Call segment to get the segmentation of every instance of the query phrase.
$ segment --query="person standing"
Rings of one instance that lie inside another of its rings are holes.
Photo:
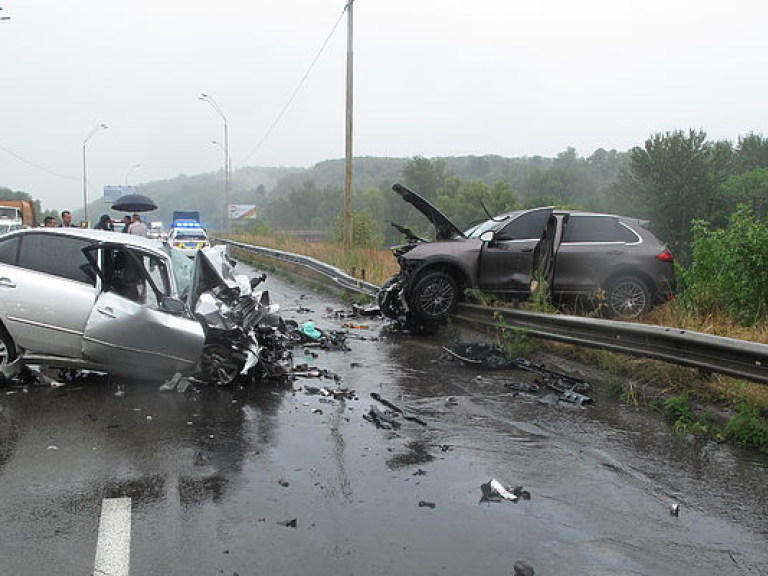
[[[72,215],[71,211],[67,210],[63,210],[61,213],[61,223],[58,227],[66,227],[64,228],[72,227]]]
[[[49,216],[44,217],[44,227],[57,227],[56,220],[54,216]]]
[[[103,214],[100,218],[99,222],[95,226],[94,228],[109,231],[114,231],[114,226],[112,222],[111,217],[107,214]]]
[[[128,233],[128,230],[132,222],[132,220],[130,216],[129,215],[125,215],[123,219],[123,225],[122,232],[124,233]]]
[[[145,223],[141,219],[140,214],[134,214],[132,222],[128,229],[128,233],[134,235],[140,236],[147,237],[148,233],[148,229]]]

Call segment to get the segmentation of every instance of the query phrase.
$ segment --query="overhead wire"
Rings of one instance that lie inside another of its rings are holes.
[[[28,160],[5,147],[0,144],[0,150],[15,158],[24,163],[37,169],[57,177],[73,181],[80,180],[80,178],[68,175],[61,174],[54,171],[50,170],[45,167]]]
[[[342,19],[348,10],[349,1],[345,6],[336,22],[306,71],[293,92],[269,128],[251,151],[243,158],[239,164],[241,166],[254,154],[256,153],[271,134],[276,127],[299,92],[336,31]]]

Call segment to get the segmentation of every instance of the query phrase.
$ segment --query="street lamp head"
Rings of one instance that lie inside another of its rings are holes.
[[[98,126],[102,129],[107,129],[108,127],[108,125],[104,123],[102,123]]]

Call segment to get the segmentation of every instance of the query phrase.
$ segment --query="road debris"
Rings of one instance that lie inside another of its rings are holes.
[[[286,527],[293,528],[297,528],[297,518],[277,522],[277,524]]]
[[[514,576],[534,576],[535,573],[533,567],[525,561],[517,561],[514,565],[513,569],[514,571]]]
[[[414,422],[422,426],[427,426],[426,422],[417,417],[406,414],[403,409],[383,398],[377,393],[374,392],[369,395],[374,399],[379,402],[398,414],[404,419],[408,421]]]
[[[433,509],[437,506],[436,505],[435,503],[430,501],[420,500],[418,504],[419,508],[424,508],[424,507]]]
[[[499,502],[503,500],[507,500],[516,503],[518,499],[530,500],[530,492],[519,486],[510,491],[506,488],[496,479],[491,479],[490,481],[480,485],[482,495],[479,503],[486,502]]]
[[[381,412],[375,405],[371,405],[369,411],[362,415],[364,419],[374,424],[377,428],[384,429],[397,429],[401,427],[401,423],[396,419],[396,415],[392,412],[386,413]]]
[[[485,343],[480,343],[458,342],[452,350],[446,347],[442,347],[443,353],[440,357],[440,361],[460,361],[463,363],[488,369],[504,369],[516,366],[516,360],[509,357],[508,353],[500,347]]]
[[[680,508],[680,504],[678,503],[674,503],[670,508],[670,515],[677,517],[679,516]]]

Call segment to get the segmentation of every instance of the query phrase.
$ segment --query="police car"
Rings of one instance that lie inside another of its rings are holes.
[[[208,235],[200,222],[193,220],[175,220],[168,236],[168,242],[187,256],[193,258],[198,250],[211,246]]]

